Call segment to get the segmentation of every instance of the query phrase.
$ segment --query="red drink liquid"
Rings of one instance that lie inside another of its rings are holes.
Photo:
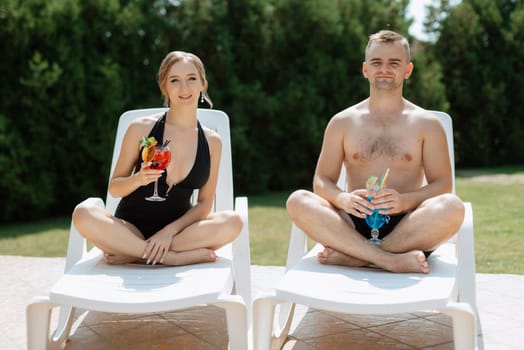
[[[152,160],[151,167],[153,169],[165,170],[170,161],[171,157],[171,153],[169,148],[167,147],[156,147],[154,156]]]

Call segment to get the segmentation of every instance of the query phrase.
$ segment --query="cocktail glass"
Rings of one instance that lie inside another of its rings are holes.
[[[379,245],[383,242],[379,238],[379,230],[383,225],[389,221],[389,216],[380,213],[378,209],[374,209],[370,215],[366,216],[365,220],[368,225],[371,229],[371,238],[367,242],[371,244]],[[388,168],[384,173],[379,181],[377,182],[378,178],[375,176],[370,176],[366,182],[366,187],[371,194],[367,196],[370,203],[373,199],[385,186],[390,169]]]
[[[165,170],[167,167],[171,159],[171,153],[170,148],[166,145],[164,146],[160,145],[155,146],[155,151],[154,156],[151,162],[150,168],[153,169]],[[165,201],[165,198],[158,195],[158,179],[156,179],[154,185],[154,192],[152,196],[145,198],[146,200],[151,201]]]
[[[389,217],[386,215],[380,213],[378,209],[374,209],[370,215],[366,216],[365,220],[368,225],[371,229],[371,238],[367,242],[374,245],[380,245],[383,241],[377,237],[379,237],[379,230],[385,223],[389,221]],[[379,185],[374,185],[371,190],[376,195],[380,190]],[[368,198],[368,201],[372,201],[374,197],[371,194]]]

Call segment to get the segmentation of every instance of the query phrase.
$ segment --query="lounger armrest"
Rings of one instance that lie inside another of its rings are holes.
[[[235,275],[235,285],[236,293],[242,297],[248,309],[248,315],[249,325],[251,322],[251,272],[250,267],[251,263],[250,258],[249,230],[248,221],[248,201],[247,197],[235,197],[235,212],[239,214],[243,222],[243,226],[240,234],[232,245],[234,259],[233,260]]]
[[[463,223],[457,235],[457,254],[458,266],[457,270],[459,287],[460,294],[458,299],[462,302],[466,302],[475,307],[476,303],[476,294],[475,290],[476,286],[475,277],[475,260],[474,239],[473,216],[473,212],[471,203],[467,202],[465,204],[465,215]]]
[[[307,237],[304,232],[293,223],[292,226],[286,264],[286,271],[290,269],[294,265],[306,254],[308,250],[307,243]]]
[[[77,230],[72,222],[71,222],[69,238],[67,252],[65,267],[65,271],[67,271],[77,262],[84,257],[87,253],[87,243],[85,238],[81,236]],[[90,197],[78,204],[77,206],[84,205],[97,205],[104,209],[104,201],[100,198],[94,197]]]

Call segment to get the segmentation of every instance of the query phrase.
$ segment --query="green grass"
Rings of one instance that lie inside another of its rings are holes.
[[[0,226],[0,255],[12,255],[29,256],[50,257],[65,256],[67,246],[70,222],[70,218],[57,218],[34,223],[24,223],[5,225]]]
[[[291,221],[285,209],[285,203],[289,194],[288,192],[282,192],[256,196],[249,196],[249,222],[250,236],[251,256],[252,264],[259,265],[276,265],[281,266],[285,265],[288,247],[291,225]]]
[[[524,201],[520,198],[524,193],[524,167],[504,167],[481,172],[473,170],[457,172],[457,194],[465,201],[472,202],[474,214],[475,244],[477,272],[486,273],[501,273],[524,274],[524,266],[521,262],[524,252],[523,239],[521,233],[524,227]],[[285,202],[290,192],[281,192],[261,195],[249,195],[249,220],[251,255],[252,265],[284,265],[288,247],[291,222],[285,210]],[[30,224],[23,223],[0,226],[0,255],[45,256],[64,256],[66,251],[69,226],[69,217]],[[490,175],[489,180],[482,180],[470,176],[482,173]],[[518,182],[512,177],[504,177],[509,174],[522,177]]]
[[[488,273],[501,273],[524,274],[524,265],[521,258],[524,257],[524,247],[522,233],[524,226],[524,203],[521,196],[524,192],[524,182],[517,183],[479,182],[474,182],[465,178],[457,178],[457,194],[464,200],[472,203],[474,216],[475,250],[477,271]]]

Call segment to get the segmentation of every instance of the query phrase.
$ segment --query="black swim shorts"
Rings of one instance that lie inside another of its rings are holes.
[[[379,239],[382,239],[392,232],[393,230],[406,214],[391,215],[389,216],[389,220],[379,229]],[[360,218],[348,213],[349,216],[355,226],[355,229],[363,236],[369,239],[371,238],[371,229],[366,222],[364,218]],[[425,251],[424,253],[426,258],[434,251]]]

